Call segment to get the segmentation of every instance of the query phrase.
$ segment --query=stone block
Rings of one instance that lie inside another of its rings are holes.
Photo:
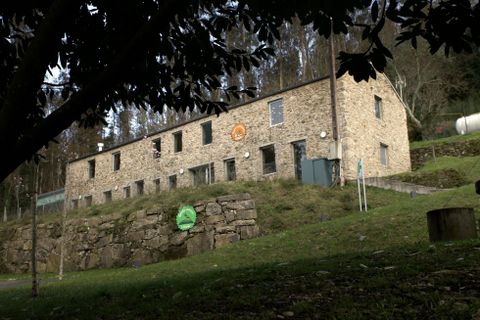
[[[206,215],[209,216],[214,215],[218,215],[222,213],[222,209],[221,205],[215,202],[211,202],[207,204],[206,209]]]
[[[159,215],[163,213],[163,209],[158,207],[156,208],[151,208],[146,210],[145,212],[146,216],[157,215]]]
[[[113,235],[111,234],[109,234],[99,239],[95,246],[98,248],[104,247],[112,243],[113,239]]]
[[[168,244],[168,237],[166,236],[157,236],[153,238],[145,241],[145,246],[149,248],[157,249]]]
[[[113,229],[114,225],[112,222],[105,222],[105,223],[100,224],[98,229],[102,231],[105,230],[109,230]],[[88,226],[87,229],[88,231]]]
[[[225,233],[231,233],[235,232],[236,229],[235,226],[216,226],[215,229],[216,233],[220,234]]]
[[[145,210],[140,210],[130,214],[127,219],[127,221],[132,221],[141,219],[145,217],[146,215],[146,214]]]
[[[205,226],[203,225],[196,225],[189,230],[187,231],[190,233],[197,233],[204,232],[205,230]]]
[[[223,234],[215,235],[215,243],[214,247],[217,248],[219,248],[231,243],[236,242],[240,240],[240,236],[236,233],[229,233],[227,234]]]
[[[211,215],[207,217],[205,221],[207,225],[211,225],[220,222],[225,221],[225,217],[222,215]]]
[[[39,248],[43,249],[47,251],[52,251],[55,246],[55,240],[48,238],[39,238],[37,242],[37,248]]]
[[[161,235],[169,235],[173,233],[174,232],[172,227],[168,224],[164,224],[157,227],[158,233]]]
[[[109,268],[115,265],[120,266],[125,264],[127,252],[126,251],[124,245],[118,244],[114,244],[116,245],[111,245],[104,248],[99,249],[98,251],[100,259],[100,266],[102,267]]]
[[[187,231],[183,231],[181,232],[177,232],[170,236],[170,243],[175,246],[178,246],[184,243],[188,236],[188,232]]]
[[[32,241],[30,240],[26,240],[28,241],[25,241],[22,247],[22,250],[27,251],[33,250],[32,249]]]
[[[153,238],[158,236],[159,234],[158,230],[156,229],[146,229],[145,231],[145,235],[144,239],[147,240],[149,240]]]
[[[249,209],[253,209],[255,208],[255,204],[253,200],[249,199],[251,200],[246,200],[231,202],[227,203],[226,206],[227,209],[240,210]]]
[[[242,193],[244,194],[229,195],[217,197],[217,201],[221,203],[226,202],[239,201],[243,200],[247,200],[251,199],[251,195],[248,193]]]
[[[206,233],[198,234],[188,239],[186,242],[187,251],[187,255],[194,255],[213,249],[214,240],[213,233],[209,232],[210,233]]]
[[[86,260],[86,266],[85,264],[86,269],[90,269],[97,268],[100,266],[100,258],[97,252],[91,252]]]
[[[126,237],[127,241],[132,242],[137,242],[143,240],[145,236],[145,231],[143,230],[138,230],[140,231],[129,232]]]
[[[256,225],[256,221],[252,219],[253,220],[237,220],[232,222],[232,225],[237,226],[245,226]]]
[[[194,205],[194,208],[197,213],[197,214],[201,212],[204,212],[206,208],[205,204],[203,202],[199,202]]]
[[[132,254],[129,260],[133,265],[137,266],[141,266],[143,265],[152,263],[152,256],[150,252],[146,250],[142,249],[136,249]]]
[[[241,240],[249,239],[257,237],[259,234],[259,228],[257,225],[253,225],[251,226],[240,226],[240,236]]]
[[[235,220],[236,218],[236,214],[235,210],[227,210],[225,213],[225,218],[227,223],[229,223]]]
[[[186,256],[188,252],[187,249],[186,245],[185,244],[181,246],[169,246],[165,254],[165,258],[168,259],[176,259],[181,258]]]
[[[60,256],[61,255],[52,253],[50,254],[49,254],[46,260],[46,272],[50,272],[55,273],[59,271],[60,260]]]
[[[257,213],[255,209],[249,209],[245,210],[237,210],[236,215],[236,219],[241,220],[257,219]]]

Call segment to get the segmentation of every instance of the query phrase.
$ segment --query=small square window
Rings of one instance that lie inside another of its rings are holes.
[[[268,174],[276,172],[275,150],[274,145],[273,144],[272,145],[261,148],[262,153],[263,167],[263,174]]]
[[[157,193],[161,191],[161,183],[160,178],[155,179],[153,180],[155,187],[155,192],[157,192]]]
[[[93,160],[88,161],[88,172],[89,178],[94,178],[95,176],[95,159],[91,159]]]
[[[159,138],[152,141],[153,147],[153,158],[160,158],[161,154],[161,139]]]
[[[130,186],[125,187],[123,188],[124,192],[124,198],[130,198],[131,194],[131,191]]]
[[[382,99],[379,97],[375,95],[375,114],[376,118],[381,119],[382,119],[382,112],[383,114],[382,105]]]
[[[144,180],[140,180],[135,182],[136,187],[136,191],[137,195],[143,195],[144,193]]]
[[[72,209],[77,209],[78,207],[78,199],[74,199],[70,202],[72,203]]]
[[[173,134],[174,138],[174,152],[181,152],[182,150],[182,131],[180,131]]]
[[[270,126],[273,126],[281,124],[284,122],[283,105],[283,99],[279,99],[269,103],[270,117]]]
[[[169,189],[175,189],[177,186],[177,177],[176,175],[172,175],[170,176],[169,177]]]
[[[109,191],[104,192],[104,203],[110,203],[112,200],[112,192],[111,190]]]
[[[120,156],[120,152],[117,152],[112,154],[113,160],[113,171],[116,171],[120,170],[121,159]]]
[[[385,166],[389,165],[388,164],[388,146],[384,144],[380,143],[380,163]]]
[[[213,122],[210,121],[206,122],[201,125],[202,127],[202,139],[203,145],[207,145],[212,143],[212,123]]]

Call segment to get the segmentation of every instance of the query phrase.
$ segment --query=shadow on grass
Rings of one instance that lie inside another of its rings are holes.
[[[480,309],[480,240],[433,244],[424,243],[395,247],[373,252],[363,252],[293,261],[270,263],[232,269],[222,269],[221,265],[205,265],[204,272],[189,272],[188,266],[169,272],[162,270],[161,264],[146,266],[139,269],[121,269],[79,273],[61,283],[52,283],[43,287],[39,298],[35,300],[28,298],[29,290],[25,288],[0,292],[0,319],[275,319],[279,316],[308,319],[469,319]]]

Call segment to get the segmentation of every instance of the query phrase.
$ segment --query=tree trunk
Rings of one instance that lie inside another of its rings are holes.
[[[37,297],[39,288],[38,289],[37,272],[37,259],[36,254],[37,238],[36,227],[37,229],[36,218],[37,211],[36,209],[36,205],[38,193],[38,170],[39,164],[34,165],[33,194],[31,198],[32,223],[32,250],[31,254],[32,264],[32,297]]]
[[[475,217],[473,208],[444,208],[427,212],[427,218],[429,235],[430,241],[443,241],[460,240],[477,238],[477,233],[475,221]]]

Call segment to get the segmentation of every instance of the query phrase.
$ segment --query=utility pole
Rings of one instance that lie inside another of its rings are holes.
[[[335,150],[338,163],[335,167],[338,172],[336,172],[336,178],[340,178],[340,185],[343,186],[344,182],[342,175],[342,161],[340,158],[340,149],[341,147],[339,133],[339,129],[337,111],[337,97],[336,92],[337,92],[336,69],[335,62],[334,39],[333,24],[333,20],[330,16],[330,26],[329,49],[329,63],[331,103],[332,125],[332,132],[333,142]]]

